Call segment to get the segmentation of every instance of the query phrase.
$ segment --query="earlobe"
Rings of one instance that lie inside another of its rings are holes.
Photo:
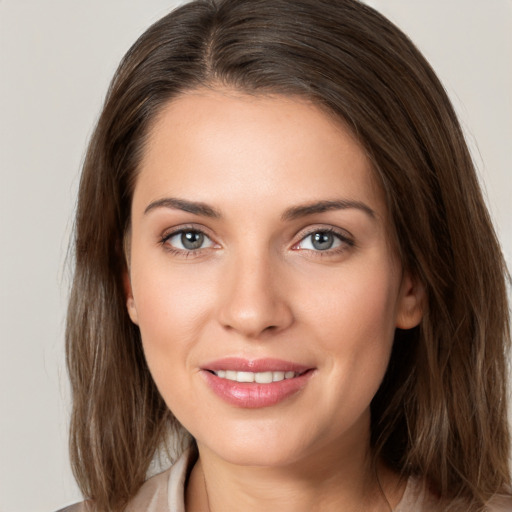
[[[412,278],[407,272],[403,278],[401,288],[400,303],[399,301],[396,322],[396,327],[406,330],[417,326],[420,322],[423,316],[425,296],[425,292],[423,284],[417,279]]]
[[[138,325],[138,317],[135,302],[133,297],[132,288],[128,271],[123,272],[123,282],[124,292],[126,299],[126,304],[127,310],[131,320],[134,324]]]

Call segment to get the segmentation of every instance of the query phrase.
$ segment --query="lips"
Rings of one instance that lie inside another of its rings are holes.
[[[264,384],[268,384],[274,382],[278,382],[287,379],[294,378],[300,375],[299,373],[292,371],[276,371],[254,372],[227,370],[220,370],[213,372],[217,377],[233,381],[250,383],[254,382]]]
[[[231,357],[217,360],[208,363],[202,366],[202,369],[214,371],[223,370],[255,372],[276,371],[293,371],[299,373],[301,373],[311,368],[310,367],[295,363],[278,359],[268,358],[253,360]]]
[[[255,408],[268,407],[277,404],[302,390],[306,385],[313,373],[314,368],[309,367],[291,362],[275,359],[268,359],[250,360],[239,358],[226,358],[208,363],[201,368],[203,376],[207,384],[214,393],[226,402],[237,407],[248,408]]]

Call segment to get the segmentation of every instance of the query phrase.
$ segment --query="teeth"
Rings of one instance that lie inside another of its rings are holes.
[[[255,374],[251,372],[245,372],[239,371],[236,376],[236,380],[239,382],[254,382],[255,378]]]
[[[293,378],[299,375],[299,373],[292,371],[283,372],[283,371],[250,372],[244,371],[218,370],[214,372],[217,377],[242,383],[250,383],[254,382],[262,384],[266,384]]]
[[[273,382],[273,372],[269,371],[267,372],[262,372],[256,373],[254,374],[254,378],[255,382],[263,384],[265,384]]]
[[[279,371],[274,371],[276,372],[272,372],[272,381],[275,382],[279,381],[284,380],[285,376],[285,372]],[[294,373],[293,371],[292,373]]]

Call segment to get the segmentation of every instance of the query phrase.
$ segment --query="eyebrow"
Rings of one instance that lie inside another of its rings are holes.
[[[341,199],[337,200],[320,201],[297,206],[289,208],[284,212],[281,218],[284,222],[315,214],[322,213],[333,210],[357,209],[362,211],[373,219],[376,218],[376,213],[369,206],[364,203],[359,201]],[[221,218],[220,212],[214,208],[202,202],[189,201],[184,199],[174,198],[170,197],[157,200],[150,203],[145,209],[144,215],[157,208],[167,208],[180,210],[197,215],[217,219]]]
[[[363,202],[358,201],[341,199],[342,200],[332,200],[315,202],[290,208],[285,211],[282,216],[282,220],[287,221],[315,214],[322,213],[333,210],[357,209],[362,211],[374,220],[376,217],[376,212]]]
[[[196,202],[175,198],[165,198],[151,202],[145,209],[144,214],[146,214],[152,210],[163,207],[165,208],[176,209],[197,215],[213,218],[220,218],[221,214],[214,208],[202,202]]]

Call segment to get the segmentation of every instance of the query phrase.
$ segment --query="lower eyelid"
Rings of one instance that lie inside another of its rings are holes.
[[[159,243],[168,250],[177,254],[181,254],[190,255],[210,248],[221,247],[217,242],[202,229],[191,226],[185,226],[171,231],[165,232],[159,237]],[[302,235],[299,241],[293,244],[292,249],[299,250],[307,250],[316,253],[320,256],[323,254],[327,256],[331,254],[342,252],[356,245],[353,239],[346,235],[332,229],[315,229]],[[199,247],[195,249],[188,249],[184,247],[179,247],[168,242],[173,238],[188,232],[193,232],[202,234],[205,239],[206,246]],[[304,241],[317,233],[328,233],[333,235],[336,239],[335,246],[327,249],[305,248],[299,247]]]
[[[327,253],[330,251],[334,251],[338,249],[343,245],[349,246],[351,247],[355,245],[354,241],[351,238],[332,229],[318,229],[304,234],[298,242],[294,244],[292,248],[300,249],[297,247],[307,239],[315,234],[320,233],[328,233],[333,235],[339,243],[336,247],[327,249],[323,251],[316,249],[306,249],[316,252],[323,252]]]
[[[195,228],[189,228],[185,227],[185,228],[178,229],[164,234],[160,237],[160,242],[162,245],[166,245],[175,249],[173,250],[190,253],[188,252],[200,251],[200,250],[215,246],[216,244],[209,235],[204,232],[203,230]],[[209,244],[205,247],[201,247],[196,249],[191,249],[181,248],[169,243],[169,241],[175,237],[188,232],[193,232],[201,234],[204,236],[205,240]]]

